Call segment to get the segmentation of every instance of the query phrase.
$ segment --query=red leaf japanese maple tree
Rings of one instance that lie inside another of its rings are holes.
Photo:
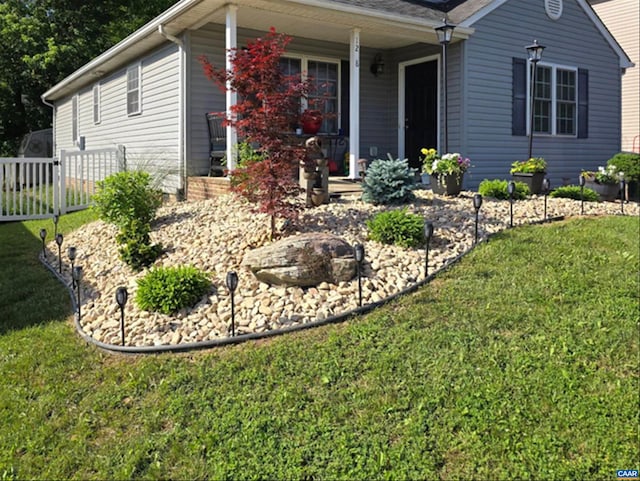
[[[199,58],[206,76],[224,90],[230,89],[238,93],[238,101],[231,109],[232,116],[224,122],[236,128],[239,138],[257,145],[264,159],[236,169],[231,172],[232,190],[245,198],[252,204],[255,211],[268,214],[271,218],[271,239],[275,233],[275,217],[296,219],[300,204],[295,197],[301,192],[297,181],[298,165],[305,156],[304,147],[297,142],[290,142],[286,134],[299,125],[301,99],[307,97],[311,85],[309,81],[302,81],[300,77],[285,75],[280,65],[280,60],[292,38],[276,32],[273,27],[265,36],[249,42],[245,48],[233,49],[230,53],[232,69],[215,68],[204,55]]]

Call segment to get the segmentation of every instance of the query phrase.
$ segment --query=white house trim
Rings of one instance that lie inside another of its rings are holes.
[[[238,7],[232,3],[226,6],[226,20],[225,37],[226,55],[225,66],[228,72],[233,66],[231,61],[233,50],[237,48],[237,13]],[[236,129],[229,125],[226,127],[227,135],[226,153],[227,161],[227,167],[230,171],[236,167],[236,148],[237,138]],[[237,93],[231,89],[231,85],[227,81],[226,96],[226,106],[227,118],[231,119],[233,116],[231,109],[237,102]]]
[[[357,162],[359,158],[360,144],[360,29],[352,29],[350,36],[350,130],[349,153],[349,179],[356,179],[358,175],[357,166]]]

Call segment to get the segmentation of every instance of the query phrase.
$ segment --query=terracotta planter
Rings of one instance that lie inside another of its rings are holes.
[[[464,173],[459,175],[455,174],[453,175],[431,175],[431,188],[434,194],[452,196],[457,195],[461,192]]]
[[[619,184],[601,184],[593,181],[587,180],[585,182],[585,187],[589,188],[593,190],[599,194],[600,200],[607,201],[614,201],[618,197],[619,189]]]
[[[542,183],[547,172],[538,172],[536,173],[513,173],[512,176],[513,180],[516,181],[525,183],[529,188],[531,194],[540,194],[542,191]]]

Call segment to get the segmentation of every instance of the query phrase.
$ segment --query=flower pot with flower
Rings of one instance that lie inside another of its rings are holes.
[[[470,159],[464,157],[459,153],[447,153],[440,156],[434,148],[428,149],[424,148],[420,151],[424,155],[423,162],[423,171],[429,174],[432,178],[431,187],[433,192],[440,195],[458,195],[462,189],[463,176],[470,166]]]
[[[542,191],[542,186],[543,180],[546,174],[546,161],[540,157],[533,157],[525,161],[517,161],[512,163],[510,172],[514,180],[526,183],[531,194],[540,194]]]
[[[607,167],[599,166],[597,171],[582,171],[581,176],[585,178],[585,186],[597,192],[601,200],[608,201],[614,201],[618,195],[619,189],[619,180],[617,168],[613,165],[608,165]]]
[[[302,131],[306,134],[314,135],[318,133],[322,125],[323,119],[323,115],[319,110],[309,109],[305,109],[301,116]]]

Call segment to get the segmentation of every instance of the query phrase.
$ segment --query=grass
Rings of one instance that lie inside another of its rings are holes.
[[[104,354],[80,341],[66,317],[69,301],[34,259],[39,249],[37,233],[42,223],[0,225],[4,253],[0,318],[11,325],[0,333],[0,473],[4,479],[123,479],[128,478],[233,479],[615,479],[617,469],[638,469],[638,382],[639,226],[637,218],[587,218],[544,226],[518,228],[498,235],[421,291],[361,319],[264,341],[191,354],[126,357]],[[49,286],[46,301],[28,286],[35,283]],[[7,294],[23,307],[10,309]],[[63,222],[82,222],[80,217],[64,216]],[[14,273],[5,277],[7,264]]]

